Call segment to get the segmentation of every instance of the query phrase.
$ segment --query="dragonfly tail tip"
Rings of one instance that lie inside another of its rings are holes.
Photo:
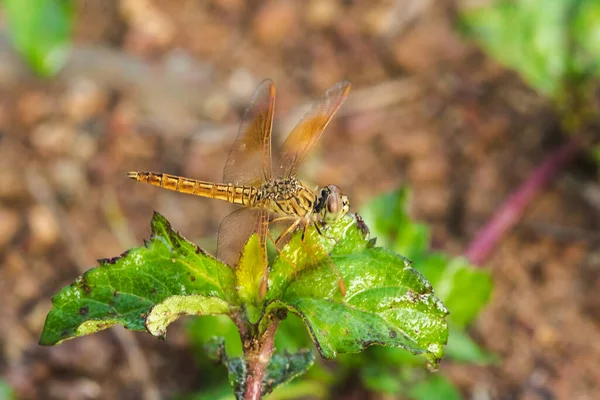
[[[129,171],[128,173],[127,171],[127,177],[134,180],[137,180],[138,176],[138,172],[133,171]]]

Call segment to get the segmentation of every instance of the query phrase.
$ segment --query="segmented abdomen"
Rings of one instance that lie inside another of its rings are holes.
[[[240,186],[229,184],[214,183],[181,177],[162,173],[144,172],[130,172],[126,175],[131,179],[170,190],[194,195],[202,197],[212,198],[246,206],[254,206],[258,192],[257,188],[250,186]]]

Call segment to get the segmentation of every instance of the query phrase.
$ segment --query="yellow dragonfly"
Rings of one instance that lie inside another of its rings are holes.
[[[238,262],[244,244],[253,233],[257,233],[265,255],[265,270],[261,287],[261,296],[266,292],[267,284],[266,244],[270,224],[283,226],[281,234],[273,240],[277,249],[298,228],[306,229],[312,223],[321,234],[320,225],[331,223],[346,214],[349,209],[349,201],[334,184],[315,190],[306,185],[296,177],[301,163],[316,143],[326,127],[349,93],[351,83],[343,80],[327,90],[295,127],[281,147],[278,158],[273,163],[271,156],[271,136],[273,121],[275,97],[275,86],[271,80],[264,80],[256,90],[249,107],[245,111],[238,136],[229,154],[224,170],[223,183],[214,183],[161,173],[147,172],[127,172],[129,178],[163,188],[193,195],[217,199],[244,206],[226,216],[220,225],[217,246],[217,257],[224,262],[233,266]],[[340,278],[340,289],[345,295],[345,286]]]

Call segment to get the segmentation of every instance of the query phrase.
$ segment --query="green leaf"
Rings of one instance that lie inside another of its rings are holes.
[[[315,357],[313,352],[306,349],[302,349],[295,353],[290,353],[286,351],[275,353],[272,357],[267,369],[263,383],[263,395],[269,394],[277,387],[287,383],[296,377],[305,373],[314,363]]]
[[[277,387],[289,382],[297,376],[306,372],[314,364],[314,355],[311,351],[304,349],[292,354],[284,351],[284,352],[273,354],[265,372],[262,385],[262,392],[263,396],[269,394]],[[245,365],[241,357],[228,358],[223,338],[214,338],[204,346],[206,351],[213,360],[223,363],[228,369],[230,383],[234,389],[234,393],[239,400],[243,395],[243,386],[245,382],[247,373]]]
[[[379,197],[370,202],[361,210],[365,216],[365,220],[379,228],[377,240],[381,243],[387,243],[395,251],[405,255],[413,261],[412,266],[424,275],[435,289],[437,295],[444,303],[450,312],[449,319],[456,325],[461,327],[471,322],[488,302],[491,295],[492,287],[491,275],[488,271],[470,265],[467,260],[461,257],[452,259],[447,255],[440,253],[431,253],[429,246],[429,231],[428,226],[411,221],[406,212],[406,205],[410,197],[410,193],[405,187],[394,192]]]
[[[183,315],[207,315],[226,314],[229,310],[229,304],[225,301],[219,298],[192,294],[187,294],[183,295],[174,295],[166,298],[161,302],[152,307],[147,314],[146,321],[146,327],[149,333],[155,336],[162,337],[166,336],[166,330],[169,325]]]
[[[9,34],[15,47],[27,61],[35,72],[42,76],[52,76],[63,66],[68,54],[74,13],[74,3],[70,0],[2,0],[1,4],[9,29]]]
[[[41,345],[54,345],[64,340],[92,333],[119,324],[133,330],[147,330],[154,335],[161,336],[165,334],[167,325],[183,315],[227,314],[231,307],[239,304],[234,287],[235,276],[231,268],[212,257],[171,229],[170,225],[162,215],[155,213],[151,224],[153,236],[143,247],[135,248],[116,258],[99,260],[100,267],[93,268],[77,278],[73,284],[62,289],[53,299],[53,307],[47,317],[40,341]]]
[[[382,248],[374,248],[361,219],[347,216],[324,229],[323,235],[319,235],[314,228],[308,228],[304,242],[299,235],[295,235],[274,263],[269,278],[269,290],[267,298],[273,308],[284,306],[304,320],[321,355],[325,358],[333,358],[338,353],[357,353],[374,344],[403,348],[415,354],[422,354],[435,367],[443,353],[443,346],[447,340],[446,308],[433,293],[433,288],[422,275],[410,267],[410,262],[400,255]],[[342,276],[347,290],[346,296],[342,295],[339,281]]]
[[[462,398],[461,394],[447,378],[441,375],[430,375],[427,379],[411,386],[408,391],[408,394],[411,399],[418,400],[461,400]]]
[[[266,265],[265,249],[261,244],[257,235],[253,234],[244,247],[236,271],[236,284],[240,300],[246,307],[248,314],[248,318],[251,323],[256,323],[261,314],[262,308],[262,304],[260,296],[260,288],[263,278],[267,270]]]

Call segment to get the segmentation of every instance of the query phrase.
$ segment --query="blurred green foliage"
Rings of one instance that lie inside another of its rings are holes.
[[[462,398],[453,386],[444,376],[437,375],[433,375],[428,377],[420,382],[416,383],[409,388],[408,393],[409,397],[415,400],[459,400]]]
[[[0,400],[10,400],[14,399],[14,393],[11,387],[5,382],[1,379],[0,380]]]
[[[459,23],[465,33],[476,40],[490,55],[504,65],[517,71],[528,84],[552,100],[562,127],[567,133],[578,134],[591,124],[596,124],[600,117],[596,98],[600,80],[600,0],[497,0],[490,5],[471,9],[462,13]],[[594,160],[600,172],[600,144],[585,146],[587,156]]]
[[[0,0],[4,17],[7,23],[9,36],[13,45],[37,75],[48,77],[57,73],[66,61],[71,41],[71,34],[74,17],[74,2],[70,0]]]
[[[378,197],[362,209],[361,213],[371,231],[371,236],[377,238],[377,244],[390,249],[403,255],[412,261],[412,267],[424,274],[435,289],[437,295],[444,303],[450,311],[450,319],[455,326],[463,327],[475,317],[488,300],[491,292],[491,280],[488,272],[471,266],[465,258],[453,258],[441,252],[430,252],[430,234],[427,225],[415,223],[406,213],[406,205],[409,199],[409,191],[405,188],[398,191]]]
[[[457,362],[484,364],[494,361],[496,358],[482,350],[468,335],[465,328],[478,314],[489,300],[493,288],[489,272],[470,265],[467,260],[461,257],[452,257],[444,253],[430,251],[430,229],[424,224],[415,223],[407,214],[406,207],[411,194],[405,187],[395,192],[376,198],[360,211],[370,229],[372,237],[377,237],[378,244],[404,255],[413,261],[412,267],[424,274],[436,290],[436,294],[444,303],[450,312],[449,316],[450,334],[446,351],[447,356]],[[405,392],[413,399],[421,399],[419,393],[429,393],[428,384],[445,388],[441,393],[449,393],[443,397],[428,397],[435,398],[453,399],[459,393],[452,394],[452,385],[444,380],[443,376],[438,376],[434,379],[422,374],[421,361],[413,356],[397,353],[395,349],[383,348],[375,348],[361,355],[364,359],[361,369],[361,374],[370,388],[391,393]],[[366,380],[364,375],[376,376],[376,380]],[[376,366],[378,370],[376,374],[367,372]],[[395,386],[390,386],[388,382],[395,382]],[[416,369],[408,368],[416,365]],[[413,392],[414,387],[419,389]]]
[[[492,290],[491,278],[487,271],[473,267],[464,258],[454,258],[440,252],[432,252],[430,248],[430,235],[428,226],[413,222],[406,212],[406,205],[410,196],[408,189],[401,189],[395,192],[378,197],[361,209],[360,213],[371,230],[371,237],[377,237],[377,244],[404,255],[413,261],[412,267],[423,273],[436,290],[436,294],[447,306],[450,312],[448,318],[451,328],[446,354],[456,362],[483,364],[495,361],[495,357],[482,350],[469,336],[465,328],[477,315],[488,301]],[[416,400],[425,399],[458,399],[461,395],[444,376],[426,372],[424,359],[397,348],[374,346],[359,354],[339,354],[334,363],[320,360],[305,375],[274,391],[269,399],[291,399],[306,396],[322,398],[336,386],[342,385],[359,376],[364,387],[373,391],[395,394],[402,393]],[[225,336],[229,355],[241,355],[241,347],[235,326],[224,317],[204,317],[189,321],[188,330],[202,374],[212,374],[206,381],[208,391],[194,395],[190,398],[204,399],[207,393],[219,392],[221,387],[227,387],[226,373],[222,372],[219,377],[213,376],[214,372],[209,371],[208,357],[204,354],[203,345],[213,336]],[[311,340],[304,324],[298,317],[290,314],[286,320],[282,321],[277,332],[275,346],[292,352],[303,348],[312,347]]]
[[[490,6],[475,8],[463,13],[461,20],[465,32],[479,42],[484,49],[500,62],[520,73],[525,81],[541,92],[559,100],[566,85],[600,76],[600,2],[596,0],[498,0]]]

